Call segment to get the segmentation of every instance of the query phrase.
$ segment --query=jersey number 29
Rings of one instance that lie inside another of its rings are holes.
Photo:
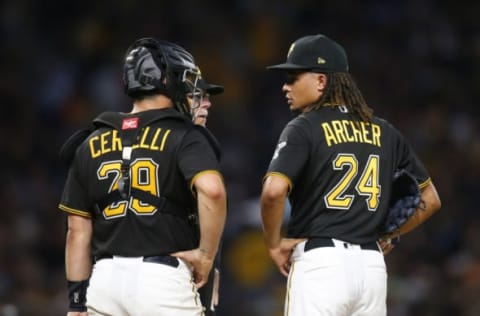
[[[150,159],[137,159],[131,163],[130,167],[131,177],[131,186],[134,188],[149,192],[153,195],[159,196],[158,179],[157,181],[158,164]],[[125,215],[128,208],[129,209],[138,215],[151,215],[155,213],[157,209],[153,206],[142,202],[138,199],[130,197],[129,200],[112,203],[103,210],[103,214],[106,219],[119,217]],[[108,180],[113,173],[113,180],[108,191],[109,193],[118,189],[122,162],[120,159],[115,161],[108,161],[101,164],[97,172],[98,179],[103,180]]]

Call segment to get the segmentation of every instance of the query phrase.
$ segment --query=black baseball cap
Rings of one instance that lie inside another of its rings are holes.
[[[343,47],[336,42],[326,36],[321,34],[320,34],[301,37],[291,44],[287,56],[286,63],[269,66],[266,69],[273,70],[281,70],[285,71],[294,70],[301,70],[330,73],[331,72],[348,72],[349,69],[347,55]]]
[[[219,85],[211,84],[207,83],[203,78],[200,78],[197,83],[197,86],[204,91],[212,95],[220,94],[224,92],[224,87]]]

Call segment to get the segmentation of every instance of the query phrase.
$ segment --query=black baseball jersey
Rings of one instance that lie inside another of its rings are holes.
[[[292,238],[309,237],[330,237],[353,243],[363,243],[378,240],[378,228],[386,216],[394,172],[398,169],[405,169],[416,177],[421,187],[426,186],[430,180],[427,171],[403,136],[390,123],[374,116],[370,123],[353,120],[346,107],[339,107],[325,107],[318,110],[302,114],[289,122],[282,132],[268,170],[267,175],[276,174],[284,177],[290,184],[289,200],[291,205],[291,217],[289,222],[287,235]]]
[[[186,219],[185,214],[196,209],[193,182],[196,176],[205,172],[220,172],[218,160],[205,135],[187,119],[173,109],[143,111],[135,114],[109,113],[117,128],[102,124],[79,146],[69,172],[59,208],[67,212],[92,218],[93,226],[92,254],[96,256],[103,255],[138,256],[161,255],[183,250],[192,249],[198,246],[198,232],[195,226]],[[104,207],[99,207],[100,201],[113,192],[120,191],[124,155],[128,155],[123,149],[125,141],[121,138],[122,133],[136,131],[132,144],[132,148],[128,171],[131,190],[138,192],[145,192],[154,197],[161,197],[169,202],[161,209],[145,202],[134,194],[110,203]]]

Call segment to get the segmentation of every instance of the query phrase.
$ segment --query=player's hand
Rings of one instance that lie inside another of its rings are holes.
[[[83,312],[69,311],[67,314],[67,316],[88,316],[88,313],[87,312]]]
[[[395,246],[392,242],[392,239],[388,236],[384,236],[380,238],[379,238],[378,242],[381,248],[383,254],[386,255],[391,251],[392,251]]]
[[[177,252],[170,255],[181,259],[185,261],[193,270],[193,274],[195,285],[200,288],[207,283],[210,270],[211,270],[213,265],[214,257],[210,258],[205,252],[197,248],[192,250]]]
[[[270,256],[277,266],[279,270],[283,275],[287,277],[291,266],[290,258],[294,248],[297,244],[307,239],[295,239],[283,238],[281,241],[279,246],[274,248],[269,249]]]

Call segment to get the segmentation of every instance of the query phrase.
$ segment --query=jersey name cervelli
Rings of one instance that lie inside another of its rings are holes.
[[[92,158],[97,158],[104,154],[112,152],[121,151],[123,148],[121,139],[117,130],[108,130],[98,135],[91,137],[88,141],[91,157]],[[145,149],[155,151],[163,151],[165,147],[168,138],[171,132],[171,129],[163,129],[159,127],[153,128],[147,125],[139,135],[138,142],[132,145],[132,149]]]

